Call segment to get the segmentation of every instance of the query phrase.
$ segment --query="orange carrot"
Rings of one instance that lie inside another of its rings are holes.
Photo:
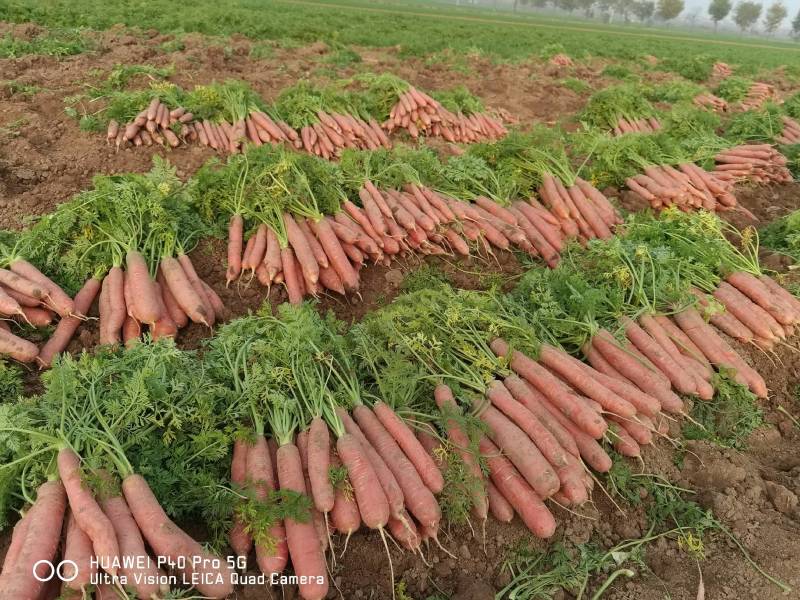
[[[0,355],[7,355],[14,359],[21,362],[31,362],[36,359],[39,352],[38,347],[34,344],[17,336],[5,329],[0,329]]]
[[[308,471],[311,487],[310,491],[317,509],[324,514],[332,510],[334,503],[334,491],[329,477],[330,463],[330,436],[328,428],[325,422],[321,417],[317,416],[311,422],[308,435]]]
[[[235,280],[241,272],[242,258],[243,234],[244,223],[241,214],[234,214],[231,218],[229,226],[228,237],[227,259],[228,265],[226,273],[226,284],[229,285],[231,281]]]
[[[204,316],[206,317],[208,326],[213,326],[216,320],[216,310],[208,292],[204,286],[204,282],[199,277],[189,256],[183,253],[179,253],[177,258],[184,273],[196,295],[204,306],[205,311]]]
[[[20,307],[20,318],[32,326],[39,328],[48,327],[52,322],[53,314],[49,309],[38,307]]]
[[[514,509],[491,481],[486,481],[489,509],[492,515],[498,520],[502,522],[508,523],[512,521],[514,516]]]
[[[359,287],[359,278],[357,273],[352,267],[344,250],[328,220],[323,218],[318,221],[309,220],[309,224],[317,238],[322,248],[330,261],[330,264],[336,272],[344,286],[345,290],[352,293],[357,291]]]
[[[36,299],[40,301],[44,301],[48,292],[45,287],[39,283],[6,269],[0,268],[0,283],[7,288],[25,295]]]
[[[307,494],[313,498],[311,490],[311,484],[308,472],[309,468],[308,455],[308,430],[303,430],[298,433],[296,437],[296,445],[299,451],[305,484]],[[314,504],[311,505],[311,515],[314,526],[317,532],[318,537],[323,554],[327,551],[329,542],[329,531],[327,523],[327,515],[323,516],[322,512],[318,510]]]
[[[41,367],[49,367],[54,357],[65,350],[82,321],[78,316],[68,316],[60,320],[54,332],[39,352],[38,359]],[[74,308],[76,315],[83,315],[87,314],[101,286],[101,281],[92,276],[84,285],[74,298]]]
[[[347,469],[361,518],[366,526],[372,529],[382,529],[388,522],[390,515],[389,505],[383,487],[374,485],[377,475],[372,464],[360,442],[352,435],[347,433],[338,438],[336,445],[339,457]],[[337,505],[339,496],[337,492]]]
[[[231,465],[231,483],[238,488],[244,488],[247,478],[247,467],[248,461],[249,443],[242,439],[235,439],[233,449],[233,453]],[[246,526],[240,518],[238,514],[234,514],[233,524],[228,536],[229,544],[238,557],[245,557],[248,555],[253,543],[252,535],[246,530]]]
[[[347,480],[342,482],[335,487],[335,499],[333,508],[330,514],[332,524],[339,533],[345,533],[348,537],[358,530],[361,524],[361,518],[354,494],[350,491],[354,488],[348,476]],[[337,452],[331,449],[330,464],[335,469],[342,467],[342,463]],[[388,514],[388,504],[386,513]]]
[[[162,300],[166,311],[178,329],[185,327],[189,321],[188,317],[178,304],[175,298],[172,294],[164,278],[162,270],[160,268],[157,274],[157,281],[160,285],[162,296]]]
[[[127,308],[137,320],[152,326],[160,317],[160,308],[154,285],[144,258],[139,252],[132,250],[127,253],[127,275],[129,283],[132,305]]]
[[[180,262],[174,258],[166,256],[161,258],[160,270],[170,292],[184,313],[194,322],[209,326],[210,316],[206,306],[207,302],[204,292],[202,298],[190,281]]]
[[[796,321],[798,315],[795,314],[791,307],[786,305],[780,297],[774,295],[764,283],[749,273],[739,271],[731,274],[726,278],[726,281],[772,316],[782,325],[789,325]]]
[[[71,592],[88,592],[93,580],[98,571],[96,563],[93,565],[94,552],[91,540],[78,525],[72,512],[68,509],[66,519],[66,528],[63,556],[66,566],[63,573],[64,581],[64,590],[67,594]]]
[[[60,287],[38,270],[35,266],[23,259],[16,259],[9,266],[10,270],[18,275],[38,284],[44,289],[48,302],[57,313],[63,317],[71,315],[74,309],[74,305],[73,301]]]
[[[305,600],[322,600],[328,592],[327,567],[318,536],[313,524],[309,522],[304,523],[287,517],[285,524],[289,553],[296,574],[307,582],[298,584],[300,595]],[[279,446],[277,453],[278,476],[280,489],[292,491],[305,496],[306,491],[299,449],[293,444],[289,443]]]
[[[288,213],[283,213],[283,219],[289,242],[300,265],[305,278],[314,283],[318,282],[319,272],[319,266],[306,239],[294,218]]]
[[[256,438],[255,443],[248,447],[246,459],[246,468],[247,478],[253,486],[254,493],[256,499],[263,502],[268,500],[271,492],[279,487],[275,472],[277,465],[277,453],[274,462],[267,440],[260,433]],[[285,522],[279,520],[272,524],[267,534],[273,545],[255,544],[257,562],[262,573],[269,575],[282,572],[286,567],[289,557],[289,549],[287,538]]]

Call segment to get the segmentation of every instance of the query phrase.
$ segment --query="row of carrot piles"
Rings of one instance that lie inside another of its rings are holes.
[[[445,108],[435,99],[411,86],[406,92],[400,94],[397,102],[391,109],[389,119],[381,125],[390,133],[399,129],[404,129],[415,139],[421,135],[441,137],[449,142],[470,143],[500,139],[506,135],[507,131],[501,121],[486,113],[478,112],[467,115],[460,112],[455,114]]]
[[[754,145],[741,145],[721,152],[715,156],[716,165],[714,171],[715,177],[731,186],[739,182],[768,183],[788,183],[794,180],[787,166],[787,158],[769,144],[756,144]]]
[[[107,484],[102,498],[85,484],[81,457],[68,447],[59,450],[57,457],[57,477],[39,486],[35,500],[14,527],[0,577],[0,600],[37,600],[44,597],[74,600],[90,597],[93,589],[95,599],[110,600],[119,598],[119,589],[123,587],[139,599],[166,597],[170,592],[168,576],[158,565],[158,561],[166,561],[181,574],[183,581],[192,582],[199,593],[208,598],[223,598],[234,592],[232,571],[224,560],[211,554],[169,519],[144,478],[134,473],[120,482],[113,482],[109,473],[102,473]],[[49,570],[53,563],[66,565],[56,578]],[[152,551],[155,558],[148,553],[146,543]]]
[[[619,136],[631,133],[653,133],[662,129],[660,121],[655,117],[649,117],[636,119],[620,118],[612,131],[615,136]]]
[[[542,177],[542,184],[539,190],[539,196],[551,214],[548,219],[549,223],[559,226],[564,237],[577,237],[582,244],[592,239],[609,239],[613,227],[621,222],[621,218],[616,210],[606,197],[589,182],[576,177],[571,185],[566,185],[557,177],[545,172]],[[536,203],[535,199],[531,199],[530,203]]]
[[[712,67],[712,76],[719,78],[725,78],[730,77],[733,73],[732,69],[727,63],[721,62],[716,62]]]
[[[375,119],[365,121],[359,117],[336,113],[328,114],[323,111],[318,112],[319,122],[304,126],[300,131],[301,147],[311,154],[327,159],[338,157],[346,148],[375,150],[379,148],[391,149],[391,142]]]
[[[707,92],[704,92],[694,97],[692,101],[694,105],[703,108],[708,108],[715,112],[727,112],[729,107],[727,101],[712,94]]]
[[[731,192],[733,186],[717,172],[708,172],[693,163],[681,163],[676,168],[670,165],[652,165],[644,168],[644,173],[626,179],[626,186],[651,204],[652,208],[660,210],[672,206],[687,211],[702,208],[711,211],[722,211],[729,210],[737,206],[737,200]]]
[[[103,345],[124,343],[127,347],[141,340],[146,327],[153,339],[172,338],[191,321],[211,328],[216,321],[224,320],[226,312],[223,302],[212,288],[198,276],[190,258],[183,253],[176,257],[162,257],[155,281],[150,275],[146,262],[139,253],[129,252],[127,258],[127,271],[120,266],[113,266],[103,279],[99,299],[99,343]]]
[[[788,116],[784,115],[782,118],[783,129],[781,135],[775,139],[779,143],[788,145],[795,144],[800,144],[800,123]]]
[[[54,357],[65,350],[81,323],[86,321],[89,310],[100,288],[100,279],[90,278],[74,299],[25,259],[13,259],[9,265],[9,269],[0,269],[0,316],[13,319],[18,325],[25,324],[38,328],[49,327],[58,316],[58,323],[47,341],[39,348],[36,344],[13,333],[7,321],[0,321],[0,353],[22,362],[37,362],[41,368],[49,367]]]
[[[117,148],[127,145],[139,147],[156,144],[176,147],[184,143],[198,143],[223,153],[238,153],[246,141],[258,145],[265,143],[287,143],[299,148],[303,147],[300,137],[297,132],[282,121],[273,119],[264,112],[256,110],[251,111],[248,116],[234,123],[224,121],[196,120],[193,114],[182,107],[171,109],[155,97],[148,107],[139,113],[132,123],[121,125],[115,120],[110,120],[107,131],[107,141],[115,143]]]
[[[745,97],[739,104],[739,108],[744,111],[758,109],[766,102],[772,100],[777,100],[778,98],[774,87],[766,83],[756,82],[750,86]]]

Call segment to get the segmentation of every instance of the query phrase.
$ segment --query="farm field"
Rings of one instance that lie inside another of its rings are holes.
[[[797,45],[662,29],[629,28],[403,2],[202,2],[178,14],[169,3],[10,2],[0,6],[0,265],[15,273],[27,259],[73,298],[71,310],[48,284],[27,311],[7,313],[13,343],[0,367],[0,557],[5,559],[0,598],[59,598],[57,586],[9,592],[23,573],[11,561],[12,531],[46,479],[64,480],[73,514],[80,509],[65,478],[65,444],[84,461],[74,474],[101,504],[118,488],[104,480],[143,477],[170,518],[219,556],[231,555],[233,521],[254,527],[259,559],[271,553],[275,522],[293,522],[316,542],[312,507],[326,481],[367,522],[364,493],[384,488],[373,480],[365,491],[352,481],[351,465],[306,469],[306,495],[290,485],[259,499],[251,477],[231,475],[235,452],[264,434],[293,449],[297,432],[324,418],[334,445],[346,438],[334,406],[346,407],[367,433],[369,407],[383,399],[412,427],[442,436],[441,444],[401,486],[401,511],[418,532],[411,538],[396,515],[347,535],[330,512],[329,551],[310,555],[327,566],[327,592],[294,586],[238,585],[229,597],[442,600],[566,598],[796,598],[800,584],[800,387],[796,304],[774,288],[757,302],[740,291],[756,276],[770,276],[791,293],[800,293],[795,261],[800,260],[800,65]],[[542,364],[562,391],[541,391],[544,424],[549,406],[588,442],[568,457],[558,424],[520,432],[529,454],[516,453],[505,422],[522,397],[494,398],[512,379],[532,381],[496,344],[498,336]],[[651,356],[626,328],[651,316],[678,324],[696,306],[731,351],[717,361],[676,342]],[[111,331],[110,278],[122,269],[144,275],[139,292],[121,302],[123,325]],[[490,495],[488,520],[474,501],[507,465],[526,496],[504,489],[513,520]],[[636,364],[603,370],[589,354],[606,328]],[[72,319],[64,356],[43,370],[43,348]],[[155,273],[179,310],[159,291],[155,320],[140,319]],[[186,275],[196,270],[190,303],[167,277],[170,264]],[[556,446],[580,473],[552,466],[556,486],[546,492],[540,467],[557,463]],[[411,480],[436,489],[434,507],[410,502]],[[135,519],[154,557],[170,545]],[[132,599],[106,586],[89,586],[84,597]],[[579,377],[567,373],[561,350],[583,361]],[[779,330],[748,320],[748,309],[768,316]],[[661,361],[684,365],[690,379],[661,369]],[[262,258],[248,268],[248,253],[263,236]],[[449,436],[456,427],[467,433],[466,453]],[[207,585],[196,593],[223,598],[229,590]],[[55,538],[49,558],[73,553]],[[260,573],[255,553],[248,550],[247,574]],[[457,405],[442,401],[442,383],[452,387]],[[278,258],[274,273],[267,270],[273,236]],[[244,221],[241,248],[234,238],[236,217]],[[422,522],[426,508],[438,515],[432,528]],[[291,540],[288,573],[298,571]]]

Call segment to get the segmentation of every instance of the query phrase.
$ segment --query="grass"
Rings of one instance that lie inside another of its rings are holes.
[[[432,6],[410,2],[378,3],[365,0],[313,1],[262,0],[257,3],[246,0],[234,0],[226,3],[198,0],[189,12],[167,0],[152,0],[145,12],[131,2],[106,3],[99,0],[50,0],[38,3],[11,0],[0,7],[0,19],[16,22],[32,21],[55,27],[86,27],[103,30],[116,23],[143,28],[154,28],[166,33],[198,32],[210,35],[243,34],[254,40],[290,39],[302,43],[322,41],[353,45],[380,47],[398,46],[403,54],[426,56],[449,49],[460,54],[478,52],[511,60],[520,60],[537,55],[545,48],[559,45],[569,55],[578,57],[588,55],[632,60],[648,54],[677,61],[692,61],[696,56],[713,54],[715,59],[754,68],[770,69],[793,62],[799,49],[794,45],[730,37],[690,37],[684,32],[648,28],[605,26],[596,22],[558,21],[539,16],[505,17],[447,6]]]
[[[86,37],[84,32],[79,29],[53,29],[30,40],[14,37],[10,32],[0,39],[0,58],[18,58],[29,55],[41,55],[57,57],[63,57],[82,53],[91,49],[92,45]],[[0,8],[0,14],[2,14],[2,8]]]
[[[593,88],[589,84],[582,80],[575,78],[568,78],[561,81],[559,84],[577,94],[581,94],[589,91]]]
[[[42,88],[38,86],[13,80],[9,80],[1,83],[0,84],[6,87],[12,95],[18,94],[29,98],[40,92]]]

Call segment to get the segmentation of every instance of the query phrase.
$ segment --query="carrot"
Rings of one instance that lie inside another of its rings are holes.
[[[726,281],[772,316],[779,323],[783,325],[789,325],[796,321],[797,317],[791,307],[786,305],[780,297],[774,295],[764,283],[749,273],[740,271],[730,274],[726,279]]]
[[[92,492],[82,481],[81,464],[81,458],[70,448],[64,448],[59,451],[57,459],[59,473],[65,489],[76,520],[79,526],[91,539],[95,554],[106,572],[112,575],[117,575],[117,568],[115,564],[121,555],[112,523],[102,511]]]
[[[337,408],[336,413],[344,425],[346,432],[354,436],[358,441],[364,453],[372,466],[387,500],[391,517],[399,518],[402,513],[404,504],[403,492],[394,474],[383,458],[365,435],[353,418],[343,408]],[[362,520],[369,526],[363,513],[362,511]],[[343,456],[342,461],[347,464]]]
[[[674,360],[670,354],[659,345],[657,341],[650,337],[638,324],[624,315],[621,320],[627,337],[661,372],[667,376],[676,390],[684,394],[697,394],[697,387],[693,377]]]
[[[19,547],[19,551],[10,569],[4,569],[0,582],[0,600],[37,600],[44,587],[43,578],[50,574],[46,565],[36,564],[40,561],[52,561],[56,554],[62,529],[64,515],[67,503],[64,488],[60,481],[48,481],[41,485],[37,492],[37,499],[24,518],[28,521],[24,539]]]
[[[508,523],[512,521],[514,516],[514,509],[508,501],[491,481],[486,481],[489,509],[492,515],[498,520],[502,522]]]
[[[423,524],[430,526],[441,520],[441,512],[439,506],[433,495],[423,482],[413,465],[407,458],[393,438],[370,409],[362,405],[354,407],[353,415],[362,431],[370,443],[388,466],[398,483],[405,499],[405,504],[418,521]]]
[[[117,266],[113,266],[103,280],[103,289],[107,291],[108,305],[107,319],[106,340],[101,339],[100,343],[118,343],[120,332],[124,324],[128,310],[126,304],[124,289],[125,281],[125,275],[121,267]]]
[[[637,458],[641,456],[641,449],[636,441],[625,428],[617,423],[614,432],[615,436],[612,443],[616,451],[625,457]]]
[[[388,529],[394,539],[402,546],[408,550],[415,551],[419,549],[422,541],[413,520],[405,510],[401,520],[390,517],[388,524]]]
[[[642,422],[624,419],[611,415],[608,419],[614,422],[627,431],[637,444],[642,445],[647,445],[652,443],[652,431]]]
[[[700,363],[710,378],[713,371],[711,364],[697,345],[668,317],[664,315],[655,315],[654,319],[660,325],[682,353],[688,357],[692,358]]]
[[[531,532],[538,537],[543,538],[549,537],[554,533],[556,525],[553,517],[540,498],[516,470],[511,462],[501,454],[497,447],[485,437],[482,437],[479,444],[481,454],[487,459],[491,480],[500,492],[508,501]]]
[[[375,232],[384,236],[387,232],[386,223],[379,207],[376,203],[374,198],[366,188],[362,187],[358,192],[365,215]]]
[[[525,479],[542,498],[547,498],[560,488],[558,479],[552,467],[526,433],[499,411],[489,404],[480,408],[479,418],[489,427],[489,436],[501,448]],[[498,383],[487,390],[487,395],[499,397],[502,386]]]
[[[0,329],[0,355],[7,355],[20,362],[31,362],[35,360],[38,355],[39,351],[38,347],[34,344],[17,336],[5,329]]]
[[[127,316],[122,329],[122,336],[123,342],[127,348],[134,346],[139,341],[142,333],[141,328],[141,323],[133,317]]]
[[[488,508],[486,493],[483,483],[483,474],[479,462],[470,448],[471,444],[470,440],[455,418],[449,417],[445,422],[448,438],[455,448],[463,463],[467,474],[471,478],[470,493],[474,510],[481,520],[486,520]],[[434,390],[434,398],[439,409],[446,416],[460,413],[460,409],[456,403],[449,387],[440,383]]]
[[[226,273],[226,285],[237,278],[241,272],[242,264],[243,231],[244,225],[243,218],[239,213],[232,215],[229,225],[228,235],[227,258],[228,265]]]
[[[49,309],[38,307],[20,307],[20,316],[24,321],[33,326],[39,328],[43,328],[49,326],[52,322],[53,314]]]
[[[759,397],[766,398],[768,394],[767,386],[761,376],[748,366],[734,350],[716,334],[695,309],[689,308],[674,315],[676,323],[683,331],[700,349],[710,362],[718,366],[726,366],[735,369],[736,373],[734,377],[736,381],[747,386]]]
[[[311,509],[311,516],[320,544],[323,554],[327,551],[329,542],[329,529],[327,523],[327,512],[325,515],[312,504]],[[296,437],[296,445],[299,451],[305,484],[308,495],[312,495],[311,488],[311,484],[308,472],[309,468],[308,455],[308,430],[303,430],[298,433]]]
[[[236,439],[234,442],[231,466],[231,483],[239,488],[244,487],[247,479],[247,464],[249,443],[242,439]],[[249,532],[246,531],[246,526],[239,517],[238,515],[234,515],[234,520],[228,537],[230,545],[238,557],[246,557],[251,549],[253,543],[253,539]]]
[[[164,575],[147,553],[141,532],[125,500],[119,492],[115,492],[100,500],[100,504],[103,512],[112,523],[119,545],[121,559],[120,574],[126,578],[128,583],[140,598],[151,598],[159,594],[163,595],[169,592],[169,585],[165,583],[158,583]]]
[[[210,317],[206,306],[207,300],[198,293],[190,281],[180,262],[174,258],[165,256],[161,258],[160,270],[170,292],[184,313],[194,322],[209,326]]]
[[[212,289],[209,293],[210,287],[204,285],[204,283],[198,275],[191,260],[187,254],[181,253],[176,257],[184,273],[196,295],[204,306],[208,326],[213,326],[216,320],[216,310],[214,306],[215,302],[210,297],[216,295]]]
[[[300,596],[306,600],[322,600],[326,596],[328,588],[326,563],[317,533],[312,522],[303,523],[291,518],[285,518],[285,525],[289,552],[295,572],[301,579],[299,586]],[[289,443],[279,446],[277,453],[278,479],[281,490],[288,490],[302,495],[306,494],[305,484],[299,450],[294,444]],[[305,578],[306,583],[301,582]]]
[[[310,220],[309,224],[317,238],[324,252],[330,260],[330,264],[336,272],[345,288],[349,292],[356,292],[359,287],[359,278],[357,273],[352,267],[344,250],[328,220],[324,218],[317,221]]]
[[[0,315],[12,316],[13,315],[24,315],[23,308],[18,301],[3,288],[0,287]],[[33,306],[26,306],[26,308],[34,308],[39,306],[39,302],[37,300]]]
[[[383,236],[379,235],[375,230],[367,217],[360,208],[348,200],[345,200],[341,205],[356,224],[363,229],[367,236],[374,240],[381,249],[383,246]]]
[[[579,213],[588,224],[596,236],[601,239],[608,239],[613,235],[604,220],[602,219],[592,203],[585,197],[583,192],[579,186],[573,185],[566,189],[573,203],[576,207]]]
[[[574,394],[557,378],[535,361],[517,351],[513,351],[509,364],[512,370],[525,379],[544,394],[551,401],[572,421],[594,438],[600,438],[608,426],[602,418],[575,401]],[[499,337],[491,342],[490,347],[498,357],[507,357],[511,351],[507,343]]]
[[[73,591],[82,592],[90,586],[98,571],[96,564],[92,564],[94,556],[92,542],[78,525],[72,512],[68,509],[66,519],[66,528],[63,556],[66,566],[63,574],[65,591]]]
[[[263,223],[259,225],[253,238],[253,244],[248,257],[248,263],[245,265],[243,261],[242,268],[253,271],[263,262],[265,255],[267,243],[267,226]]]
[[[166,514],[144,478],[137,474],[132,474],[123,479],[122,488],[125,500],[143,536],[155,554],[170,561],[183,576],[184,581],[191,582],[200,594],[213,598],[223,598],[233,593],[232,576],[233,570],[225,561],[205,551],[203,547],[175,524]]]
[[[0,290],[5,294],[18,303],[20,307],[39,307],[43,305],[42,301],[7,287],[0,286]],[[14,314],[16,313],[10,312],[6,314]]]
[[[784,303],[793,309],[796,315],[800,316],[800,301],[768,275],[760,275],[759,280],[776,296],[783,299]]]
[[[63,317],[71,315],[74,309],[74,305],[73,301],[60,287],[38,270],[35,266],[23,259],[15,259],[9,266],[10,270],[18,275],[38,284],[44,289],[46,298],[57,313]]]
[[[581,366],[579,361],[560,350],[543,343],[540,348],[539,361],[574,387],[602,405],[606,411],[625,417],[633,417],[637,411],[635,406],[621,397],[601,383],[597,379],[587,375],[585,369]]]
[[[0,268],[0,283],[7,288],[43,302],[46,297],[47,293],[46,288],[39,283],[31,280],[7,269]]]
[[[333,509],[330,514],[332,524],[339,533],[345,533],[348,537],[358,530],[361,524],[361,518],[358,505],[352,492],[353,486],[348,476],[347,480],[342,482],[334,488],[335,497]],[[330,459],[331,467],[335,469],[342,467],[342,463],[337,452],[331,448]],[[388,504],[386,513],[388,514]]]
[[[555,181],[552,175],[545,173],[542,177],[542,187],[540,191],[540,195],[544,201],[548,204],[553,213],[560,219],[566,219],[570,217],[569,212],[564,202],[561,198],[555,186]]]
[[[127,266],[127,275],[129,283],[132,303],[128,308],[129,313],[139,321],[152,326],[160,317],[160,308],[155,288],[144,258],[139,252],[131,250],[127,254],[126,258]]]
[[[330,463],[330,437],[328,428],[325,421],[318,416],[311,420],[308,437],[308,471],[312,496],[317,509],[324,514],[332,510],[334,503],[334,491],[329,477]]]
[[[161,269],[158,270],[157,277],[157,281],[161,290],[163,304],[166,311],[169,316],[175,324],[178,329],[185,327],[189,323],[189,318],[177,302],[165,280]]]
[[[391,434],[408,459],[414,466],[424,483],[433,494],[438,494],[443,490],[444,482],[441,472],[405,422],[384,402],[378,400],[373,407],[373,411],[387,431]]]
[[[0,582],[2,582],[3,576],[12,571],[17,561],[24,544],[30,522],[26,517],[27,515],[24,510],[20,515],[19,519],[13,528],[10,542],[7,548],[0,573]]]
[[[375,529],[381,529],[387,524],[390,517],[390,510],[387,498],[382,486],[373,485],[378,476],[366,451],[357,438],[351,434],[347,433],[338,438],[336,446],[339,457],[347,469],[349,479],[351,483],[360,514],[361,519],[368,528]]]
[[[289,242],[300,265],[305,278],[314,283],[318,282],[319,272],[319,266],[306,239],[294,218],[288,213],[284,213],[283,218]]]
[[[543,260],[553,267],[557,264],[558,254],[554,247],[553,247],[530,220],[514,204],[509,210],[517,216],[518,222],[530,242],[541,255]]]
[[[60,320],[54,332],[39,352],[38,359],[41,367],[49,367],[54,357],[65,350],[81,323],[79,316],[69,316]],[[74,308],[76,315],[85,315],[89,310],[101,286],[100,280],[92,276],[87,281],[75,297]]]
[[[254,444],[248,446],[246,457],[246,475],[247,479],[253,487],[255,498],[260,502],[268,501],[270,493],[277,488],[278,483],[274,469],[277,467],[277,453],[274,462],[269,444],[263,435],[257,434]],[[288,545],[285,522],[278,520],[270,526],[266,533],[271,543],[267,545],[258,543],[255,544],[256,557],[259,568],[264,574],[269,575],[282,572],[286,567],[290,553]],[[261,532],[252,532],[258,540]]]

